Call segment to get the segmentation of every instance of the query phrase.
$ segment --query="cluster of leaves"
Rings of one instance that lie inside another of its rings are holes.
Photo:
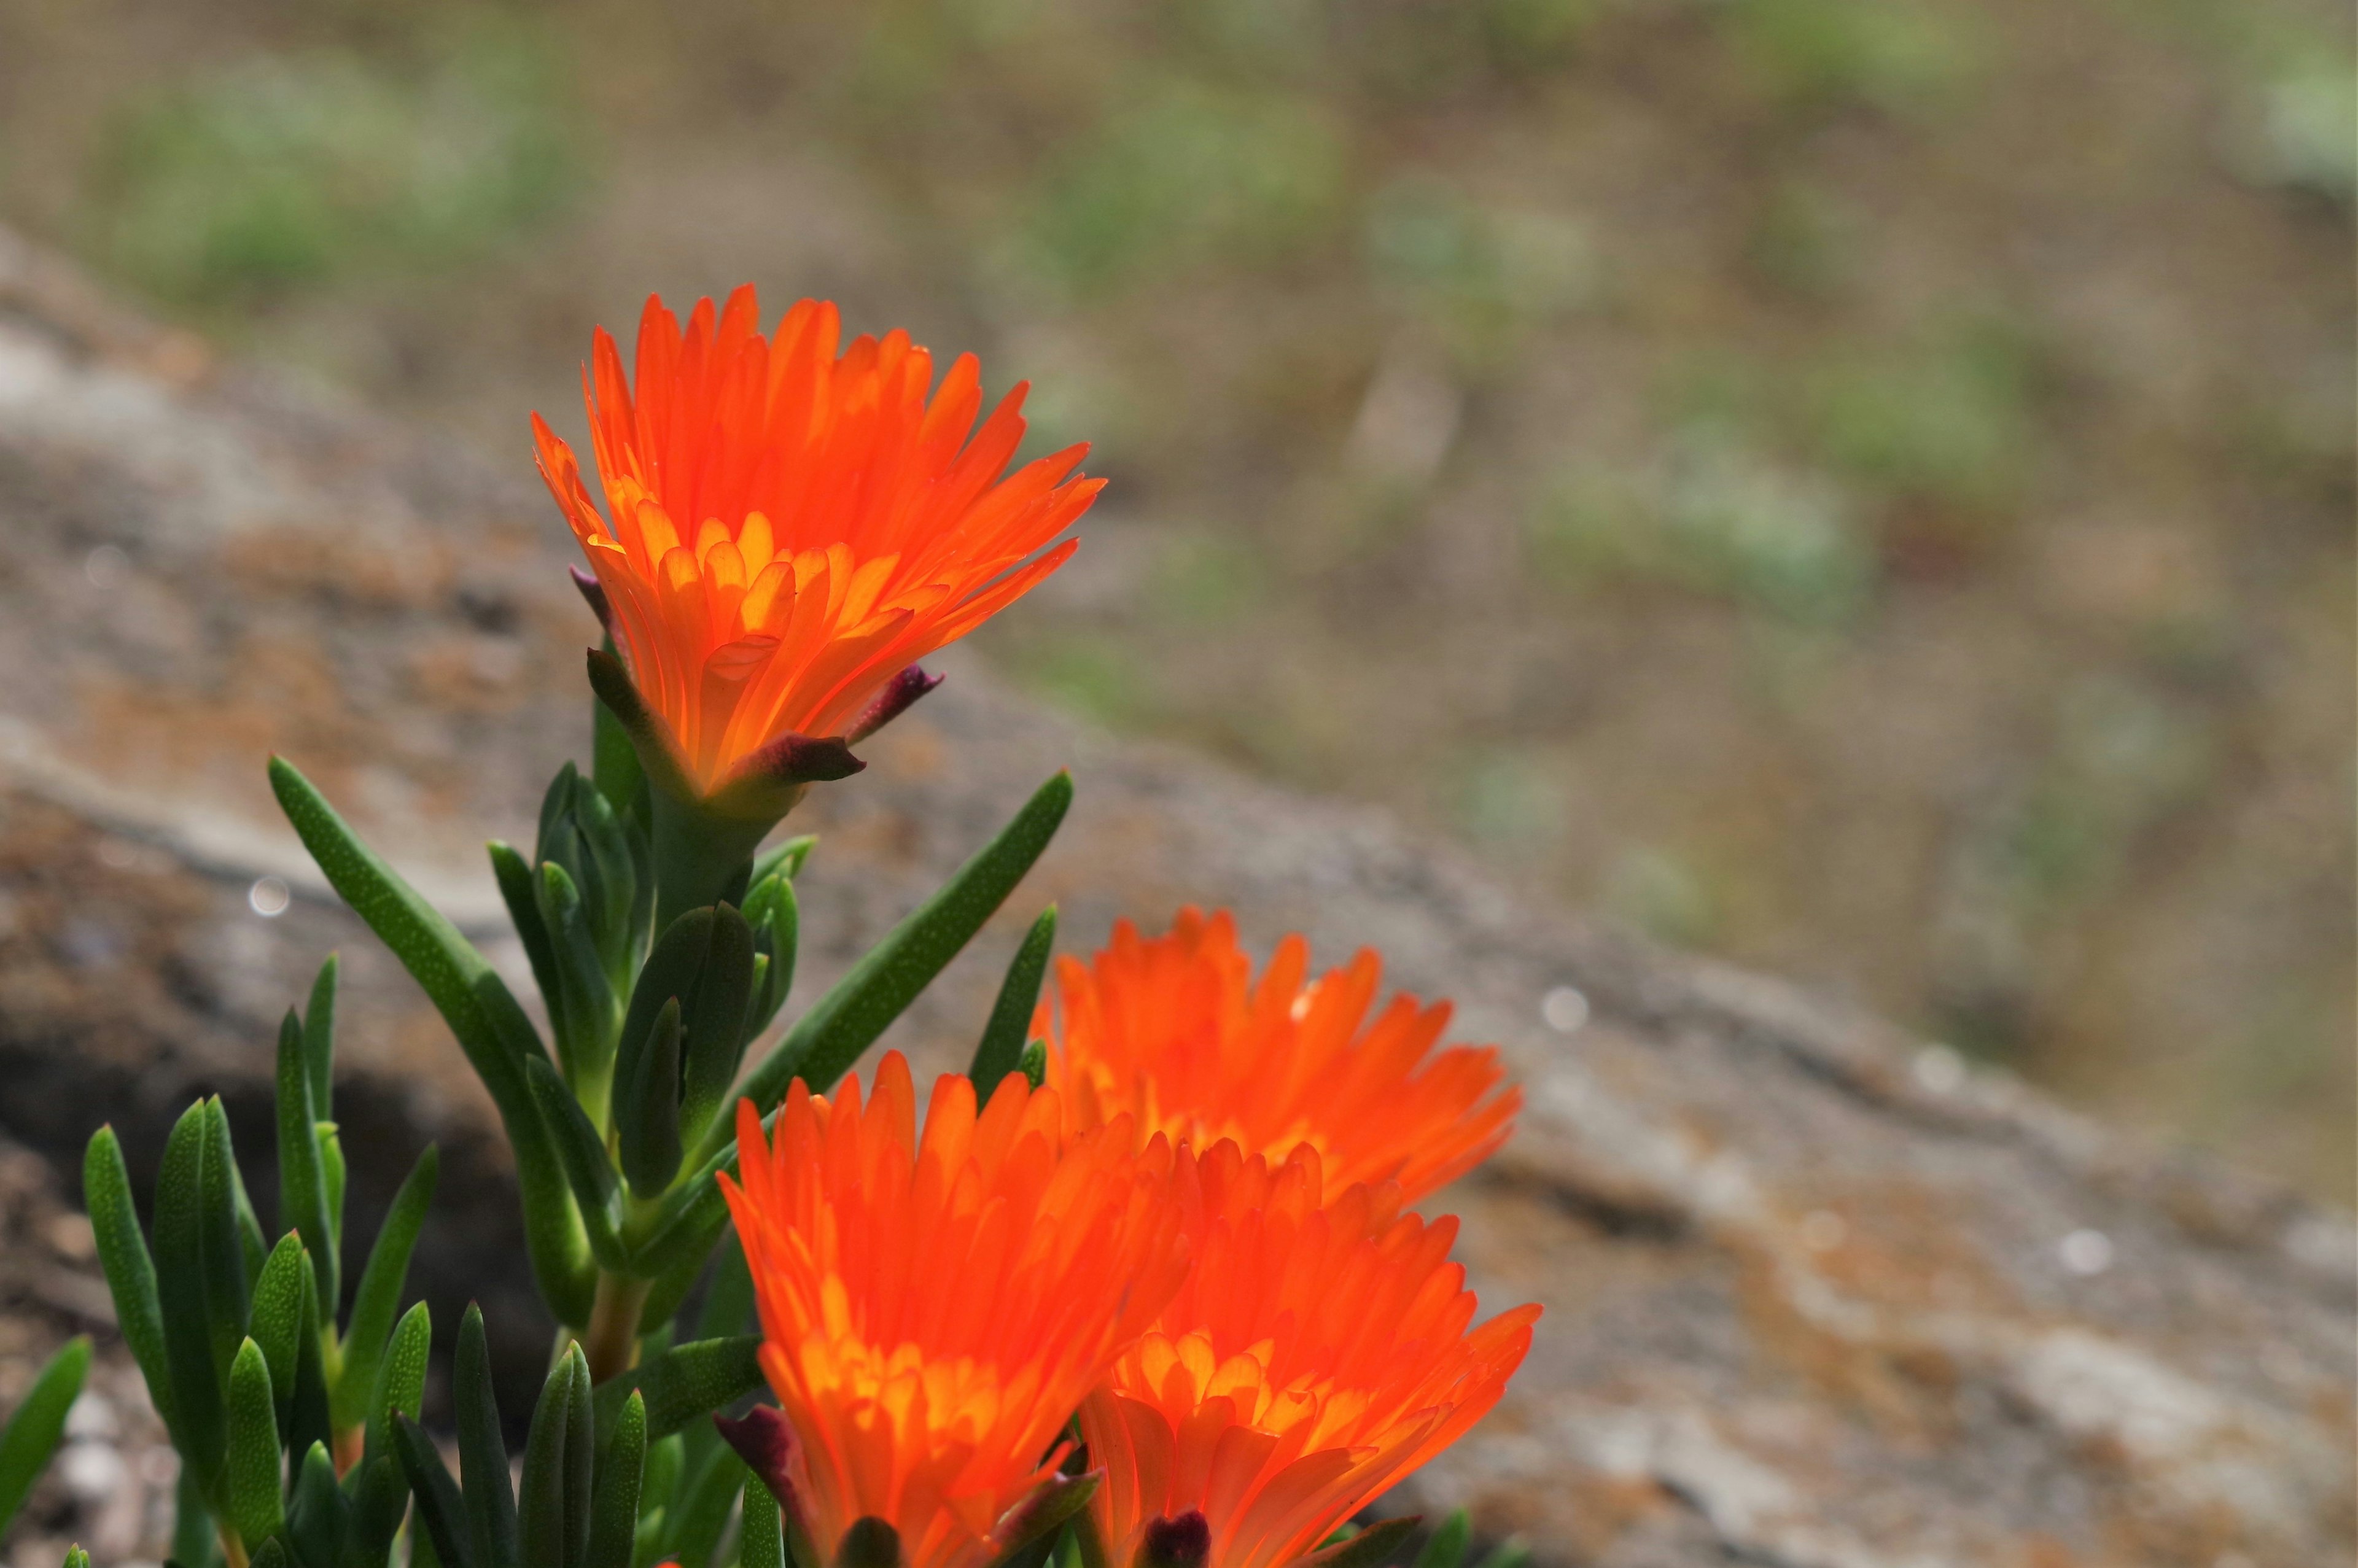
[[[331,1108],[337,962],[323,965],[304,1012],[288,1011],[278,1038],[276,1087],[279,1239],[270,1245],[246,1194],[220,1098],[192,1103],[168,1136],[153,1196],[153,1247],[141,1230],[124,1153],[111,1126],[93,1134],[84,1158],[84,1198],[122,1331],[181,1462],[180,1516],[174,1553],[179,1568],[201,1568],[222,1552],[246,1562],[273,1543],[306,1568],[383,1563],[406,1512],[407,1487],[389,1445],[393,1414],[417,1411],[427,1371],[431,1319],[423,1302],[399,1312],[411,1255],[437,1184],[437,1152],[429,1144],[398,1191],[364,1263],[349,1314],[339,1325],[346,1171]]]

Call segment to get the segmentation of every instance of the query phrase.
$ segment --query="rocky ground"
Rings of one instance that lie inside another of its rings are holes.
[[[823,837],[805,880],[807,996],[960,860],[1053,768],[1074,768],[1080,804],[1031,883],[891,1038],[936,1065],[966,1049],[1022,922],[1055,898],[1072,948],[1095,943],[1119,913],[1155,922],[1183,901],[1233,904],[1256,944],[1302,928],[1329,961],[1374,944],[1398,986],[1457,999],[1459,1036],[1500,1043],[1530,1099],[1508,1153],[1446,1196],[1466,1219],[1460,1251],[1487,1304],[1537,1298],[1548,1307],[1529,1366],[1493,1418],[1412,1486],[1413,1507],[1471,1506],[1485,1534],[1520,1533],[1550,1568],[1760,1563],[1792,1568],[2141,1563],[2247,1568],[2345,1561],[2353,1546],[2352,1410],[2358,1247],[2350,1220],[2266,1184],[2108,1134],[2001,1077],[1769,979],[1658,952],[1520,897],[1377,814],[1280,793],[1177,752],[1112,742],[1015,700],[956,657],[946,688],[872,745],[869,773],[815,796],[800,823]],[[415,1277],[446,1326],[477,1296],[524,1368],[542,1343],[489,1111],[439,1023],[368,935],[328,896],[272,812],[260,762],[284,751],[507,965],[478,840],[526,835],[539,784],[586,731],[576,660],[588,630],[542,497],[436,444],[290,390],[120,313],[46,257],[0,234],[0,1410],[66,1333],[96,1332],[103,1347],[68,1450],[5,1551],[10,1564],[47,1568],[74,1537],[103,1564],[156,1560],[172,1464],[110,1325],[72,1174],[92,1128],[114,1120],[144,1188],[168,1119],[196,1092],[222,1092],[244,1148],[265,1146],[272,1022],[330,947],[349,977],[337,1106],[355,1173],[353,1233],[365,1237],[417,1144],[441,1142],[445,1180]]]

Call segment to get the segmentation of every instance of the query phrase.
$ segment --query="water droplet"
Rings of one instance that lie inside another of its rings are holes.
[[[248,903],[254,913],[265,918],[275,918],[285,913],[292,899],[287,883],[276,876],[264,876],[256,880],[249,889]]]
[[[85,577],[92,586],[103,590],[110,590],[121,586],[128,577],[130,567],[128,557],[120,547],[113,545],[100,545],[87,553],[83,565]]]
[[[1550,1028],[1565,1034],[1574,1033],[1584,1027],[1590,1016],[1590,1004],[1583,992],[1572,986],[1559,986],[1548,990],[1541,1001],[1541,1011],[1543,1021]]]
[[[1922,1048],[1915,1055],[1912,1070],[1918,1085],[1928,1093],[1938,1096],[1951,1095],[1963,1085],[1967,1067],[1956,1050],[1945,1045],[1932,1044]]]
[[[2083,1277],[2092,1277],[2102,1274],[2111,1267],[2115,1257],[2115,1245],[2104,1233],[2092,1228],[2081,1228],[2069,1233],[2059,1244],[2058,1252],[2063,1266],[2071,1273]]]

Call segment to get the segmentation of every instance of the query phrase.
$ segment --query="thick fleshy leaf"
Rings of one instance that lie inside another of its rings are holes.
[[[613,1049],[618,1013],[611,985],[590,912],[569,871],[553,860],[539,866],[535,890],[540,914],[563,999],[566,1030],[557,1037],[568,1078],[579,1086],[602,1075]]]
[[[386,1560],[411,1502],[410,1487],[397,1460],[390,1452],[366,1458],[347,1476],[344,1489],[350,1501],[345,1547],[347,1561],[369,1568]]]
[[[797,959],[799,931],[798,903],[790,875],[776,872],[753,880],[743,912],[753,931],[758,959],[756,983],[742,1032],[742,1043],[748,1044],[767,1030],[791,992]]]
[[[248,1326],[252,1341],[259,1346],[268,1370],[275,1400],[277,1440],[283,1444],[289,1432],[306,1314],[304,1273],[311,1268],[299,1235],[290,1230],[270,1253],[254,1288]]]
[[[332,1119],[332,1083],[337,996],[340,978],[340,955],[330,952],[318,971],[308,999],[303,1021],[304,1052],[309,1101],[315,1120]]]
[[[702,1340],[720,1339],[743,1335],[753,1329],[756,1313],[756,1292],[742,1247],[732,1233],[722,1241],[716,1253],[710,1282],[698,1313],[696,1338]]]
[[[619,1162],[634,1195],[644,1200],[660,1195],[671,1185],[680,1167],[679,1105],[677,1096],[683,1012],[676,997],[664,1002],[640,1050],[631,1059],[631,1072],[616,1083],[615,1118]]]
[[[81,1392],[92,1357],[92,1341],[87,1336],[72,1338],[46,1363],[0,1433],[0,1533],[4,1533],[59,1443],[69,1411]]]
[[[467,1511],[469,1568],[514,1568],[518,1560],[516,1505],[500,1413],[495,1400],[485,1331],[480,1306],[471,1303],[462,1320],[453,1363],[453,1391],[461,1479]]]
[[[370,1411],[376,1379],[405,1287],[409,1260],[436,1189],[439,1160],[436,1145],[427,1145],[395,1195],[363,1268],[343,1338],[343,1359],[338,1381],[330,1395],[331,1419],[338,1432],[360,1425]]]
[[[1053,946],[1057,925],[1057,907],[1051,903],[1033,923],[1012,958],[975,1054],[969,1075],[979,1100],[986,1103],[1002,1078],[1022,1070],[1022,1056]]]
[[[949,962],[998,908],[1045,849],[1070,806],[1073,782],[1061,772],[1041,787],[1010,824],[929,900],[899,924],[800,1020],[746,1081],[743,1090],[764,1114],[780,1103],[791,1080],[799,1076],[817,1092],[825,1092]],[[726,1142],[727,1119],[720,1119],[695,1153],[698,1164]]]
[[[535,1059],[526,1063],[527,1079],[569,1181],[593,1251],[601,1267],[617,1272],[626,1269],[629,1259],[616,1228],[619,1183],[604,1144],[578,1100],[546,1061]]]
[[[738,910],[725,903],[714,907],[709,947],[692,996],[683,996],[679,1136],[684,1144],[697,1141],[719,1114],[739,1066],[752,992],[756,951],[754,931]]]
[[[546,1378],[529,1430],[517,1494],[518,1560],[523,1568],[574,1568],[568,1550],[576,1541],[586,1542],[589,1498],[586,1484],[577,1490],[573,1483],[574,1403],[578,1396],[587,1396],[588,1368],[577,1344]],[[577,1531],[573,1516],[578,1502],[582,1519]]]
[[[739,1536],[739,1568],[787,1568],[787,1549],[781,1509],[764,1483],[749,1473],[743,1487]]]
[[[85,1210],[92,1225],[96,1249],[115,1310],[118,1328],[142,1372],[153,1406],[177,1443],[182,1438],[176,1422],[164,1320],[152,1258],[139,1227],[126,1168],[115,1133],[109,1124],[92,1134],[86,1148],[83,1174]]]
[[[305,1454],[314,1443],[331,1446],[334,1441],[322,1340],[327,1322],[318,1296],[315,1275],[308,1267],[301,1271],[301,1318],[297,1340],[294,1386],[290,1395],[284,1444],[289,1454]]]
[[[453,1568],[470,1568],[464,1498],[432,1442],[413,1419],[399,1416],[394,1426],[395,1452],[412,1493],[416,1528],[423,1528],[430,1539],[438,1561]]]
[[[201,1103],[202,1158],[199,1217],[201,1228],[200,1255],[209,1329],[217,1371],[225,1388],[228,1371],[244,1338],[252,1284],[267,1252],[260,1241],[236,1165],[225,1107],[216,1095]]]
[[[405,1413],[415,1419],[420,1411],[430,1345],[430,1314],[426,1302],[414,1303],[394,1328],[378,1368],[366,1411],[364,1466],[383,1458],[392,1463],[391,1432],[394,1416]]]
[[[612,1432],[599,1455],[588,1549],[583,1568],[630,1568],[640,1511],[647,1444],[646,1413],[643,1397],[634,1390],[614,1421]]]
[[[350,1505],[339,1487],[332,1458],[325,1443],[314,1443],[304,1449],[291,1493],[286,1537],[302,1568],[341,1568],[341,1552]]]
[[[227,1519],[251,1552],[285,1523],[280,1493],[280,1442],[276,1400],[264,1352],[251,1337],[244,1339],[233,1363],[228,1383],[227,1443],[221,1488]]]
[[[327,1106],[314,1099],[306,1024],[290,1010],[282,1022],[277,1053],[276,1084],[276,1129],[279,1182],[278,1223],[281,1232],[298,1234],[317,1276],[316,1283],[322,1300],[338,1300],[337,1227],[329,1217],[327,1186],[319,1160],[318,1123],[329,1119]]]
[[[553,1035],[560,1041],[568,1038],[572,1025],[565,1011],[566,991],[551,940],[540,909],[540,882],[526,857],[503,840],[491,840],[486,847],[498,888],[524,948],[548,1017]]]
[[[271,759],[271,784],[283,810],[330,882],[404,964],[444,1017],[494,1102],[515,1157],[529,1250],[541,1292],[561,1323],[586,1325],[594,1284],[594,1268],[571,1195],[522,1077],[522,1056],[545,1053],[529,1020],[498,976],[463,936],[361,841],[312,785],[283,758]]]
[[[155,1203],[156,1254],[159,1275],[172,1281],[172,1290],[160,1295],[172,1401],[178,1423],[177,1436],[184,1468],[202,1493],[211,1493],[222,1454],[226,1367],[215,1366],[209,1300],[213,1271],[207,1269],[208,1232],[234,1225],[225,1213],[209,1226],[204,1212],[205,1118],[202,1101],[184,1111],[168,1136],[157,1177]],[[211,1247],[215,1251],[223,1242],[216,1236]],[[243,1334],[243,1313],[234,1326]]]
[[[727,1449],[717,1449],[683,1488],[666,1529],[668,1553],[680,1568],[716,1568],[719,1544],[749,1473],[740,1459]]]
[[[649,1442],[656,1441],[763,1387],[763,1379],[759,1362],[760,1336],[752,1334],[678,1345],[608,1380],[595,1393],[599,1430],[609,1433],[623,1404],[634,1390],[644,1399]]]
[[[220,1541],[198,1471],[185,1462],[175,1484],[175,1518],[168,1564],[182,1568],[218,1568],[223,1560]]]

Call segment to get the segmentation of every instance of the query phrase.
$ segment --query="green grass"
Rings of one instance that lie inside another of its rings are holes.
[[[583,184],[584,168],[553,62],[527,34],[475,33],[415,75],[341,51],[262,57],[192,80],[159,99],[135,101],[118,120],[103,168],[95,172],[88,224],[111,267],[164,298],[189,305],[242,307],[395,266],[439,264],[473,255],[563,207]]]

